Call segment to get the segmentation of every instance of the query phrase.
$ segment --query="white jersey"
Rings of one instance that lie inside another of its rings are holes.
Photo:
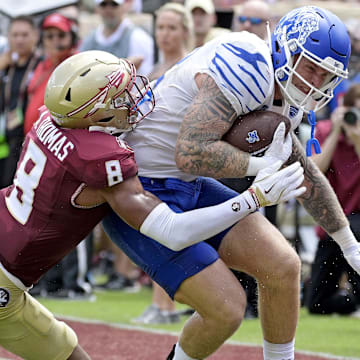
[[[271,108],[274,94],[274,74],[270,52],[266,43],[255,35],[247,32],[235,32],[218,37],[195,50],[166,73],[158,82],[154,90],[156,106],[153,112],[140,122],[134,131],[126,134],[126,140],[135,151],[135,157],[138,164],[140,176],[155,178],[163,178],[174,177],[186,181],[193,181],[197,176],[185,173],[178,169],[175,162],[175,150],[177,138],[181,124],[187,111],[198,91],[194,76],[199,73],[205,73],[212,77],[238,115],[245,114],[255,110]]]

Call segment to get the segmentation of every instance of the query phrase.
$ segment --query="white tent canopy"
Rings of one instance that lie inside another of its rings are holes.
[[[14,0],[0,0],[0,13],[12,18],[22,15],[35,15],[54,10],[65,6],[77,4],[79,0]]]

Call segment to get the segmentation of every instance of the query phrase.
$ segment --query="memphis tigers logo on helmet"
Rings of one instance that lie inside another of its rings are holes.
[[[302,45],[306,42],[306,40],[312,32],[319,30],[319,26],[320,16],[316,12],[314,7],[309,6],[304,8],[299,11],[295,10],[292,11],[280,21],[280,26],[277,26],[273,34],[278,37],[276,38],[282,47],[289,36],[293,34],[299,34],[297,38],[299,43]],[[294,20],[288,28],[286,34],[283,33],[283,28],[281,25],[289,20],[290,18],[294,18]]]

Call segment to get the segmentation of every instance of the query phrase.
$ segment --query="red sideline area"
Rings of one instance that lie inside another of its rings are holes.
[[[165,360],[173,345],[176,341],[176,336],[159,334],[142,331],[121,329],[110,325],[82,323],[65,320],[78,334],[79,342],[90,355],[93,360]],[[226,344],[219,349],[215,354],[208,358],[211,360],[263,360],[262,351],[261,347],[254,347],[241,345],[230,345]],[[329,360],[329,358],[302,354],[296,354],[296,360]],[[0,347],[0,358],[15,360],[19,360],[20,358],[9,353]]]

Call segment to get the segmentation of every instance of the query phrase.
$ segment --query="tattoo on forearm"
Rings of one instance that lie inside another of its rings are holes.
[[[288,162],[289,164],[299,160],[305,171],[305,178],[304,185],[306,186],[307,190],[299,199],[305,208],[317,223],[325,229],[330,234],[347,225],[348,223],[347,219],[336,196],[336,195],[325,176],[321,172],[312,160],[306,156],[304,149],[297,137],[293,135],[293,152]]]
[[[236,113],[211,77],[207,75],[200,89],[183,121],[178,138],[176,152],[181,161],[178,165],[183,171],[197,175],[210,176],[215,178],[228,177],[239,177],[244,175],[247,168],[249,155],[239,151],[228,144],[220,141],[223,135],[231,126],[234,121],[237,117]]]

